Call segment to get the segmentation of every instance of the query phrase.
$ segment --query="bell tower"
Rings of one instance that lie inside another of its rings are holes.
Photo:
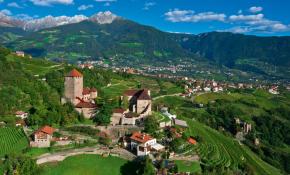
[[[76,105],[77,101],[78,103],[77,97],[82,98],[83,86],[83,76],[80,72],[75,69],[74,69],[66,76],[65,77],[65,81],[64,85],[65,87],[64,91],[65,98],[73,104]]]

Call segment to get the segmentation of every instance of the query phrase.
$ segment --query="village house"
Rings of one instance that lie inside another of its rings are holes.
[[[278,87],[279,86],[271,86],[271,88],[267,91],[272,94],[277,95],[279,94]]]
[[[89,69],[93,69],[94,68],[93,64],[89,63],[85,63],[83,64],[79,64],[78,67],[82,69],[86,68]]]
[[[28,113],[23,111],[17,111],[16,113],[15,111],[15,116],[22,119],[26,119],[28,117]]]
[[[153,152],[159,152],[164,150],[165,148],[164,146],[158,143],[157,144],[156,138],[154,138],[151,136],[147,134],[139,132],[134,132],[130,138],[130,148],[133,152],[135,149],[137,156],[145,156],[150,154]]]
[[[40,147],[38,148],[46,147],[50,147],[50,143],[51,143],[53,136],[54,131],[55,133],[55,129],[47,125],[40,128],[36,131],[33,133],[32,137],[32,141],[30,142],[30,146],[33,147]]]
[[[25,53],[22,51],[16,51],[15,54],[20,57],[25,57]]]
[[[73,69],[70,73],[65,76],[65,80],[64,84],[65,88],[64,92],[64,96],[61,100],[63,105],[64,104],[68,102],[72,103],[75,107],[76,111],[77,111],[81,114],[83,114],[85,118],[93,118],[96,113],[96,109],[97,107],[94,101],[95,98],[97,98],[98,94],[96,89],[94,88],[83,87],[83,76],[80,72],[75,69]]]

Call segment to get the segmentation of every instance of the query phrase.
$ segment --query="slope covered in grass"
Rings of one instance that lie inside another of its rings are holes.
[[[224,167],[232,169],[238,169],[239,166],[247,164],[247,166],[251,166],[253,171],[256,174],[265,175],[269,174],[270,175],[276,174],[275,175],[281,174],[279,170],[270,165],[263,161],[248,148],[244,145],[240,145],[237,141],[223,135],[217,131],[205,125],[195,121],[187,120],[189,125],[189,129],[188,133],[193,136],[200,136],[202,139],[201,143],[198,144],[198,151],[201,158],[202,163],[206,166],[213,167]]]

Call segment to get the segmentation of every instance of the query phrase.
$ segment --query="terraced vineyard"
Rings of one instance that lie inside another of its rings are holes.
[[[16,128],[4,127],[5,128],[0,128],[0,157],[5,155],[6,154],[16,152],[16,153],[19,152],[24,149],[28,146],[28,140],[23,130],[21,129]]]
[[[201,162],[206,166],[215,167],[221,166],[226,167],[233,169],[237,169],[240,164],[247,163],[253,167],[256,174],[260,174],[264,175],[268,174],[270,175],[274,174],[276,175],[281,174],[279,170],[273,167],[262,160],[249,149],[245,146],[241,145],[236,141],[230,138],[223,135],[217,131],[198,122],[187,120],[190,127],[189,130],[190,135],[197,136],[202,136],[203,140],[198,146],[198,152],[201,158]]]

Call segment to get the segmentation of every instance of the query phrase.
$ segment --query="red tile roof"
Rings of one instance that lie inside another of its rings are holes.
[[[91,90],[91,89],[87,87],[88,88],[84,88],[82,94],[85,95],[90,94]]]
[[[92,92],[97,92],[97,89],[93,88],[86,87],[85,89],[84,87],[82,94],[85,95],[90,94]]]
[[[52,135],[55,130],[55,129],[49,126],[46,125],[36,131],[35,134],[42,133],[40,132],[47,134]]]
[[[95,104],[88,102],[80,101],[82,102],[80,102],[74,107],[79,108],[96,108],[97,107],[96,104]]]
[[[140,143],[145,143],[150,140],[154,139],[154,138],[147,134],[138,132],[134,132],[130,138],[132,140],[136,141]]]
[[[91,88],[91,92],[97,92],[97,89],[95,88]]]
[[[80,72],[75,69],[74,69],[66,76],[69,77],[83,77],[83,76]]]
[[[120,108],[115,108],[117,109],[113,109],[113,113],[122,113],[122,114],[126,111],[124,109]]]
[[[190,137],[189,137],[187,141],[191,144],[195,145],[197,142],[194,138]]]

